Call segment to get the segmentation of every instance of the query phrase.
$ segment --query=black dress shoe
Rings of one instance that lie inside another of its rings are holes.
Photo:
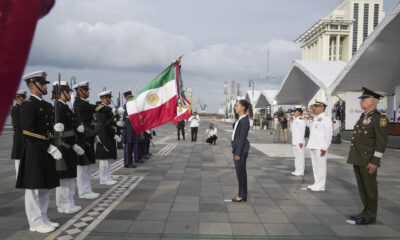
[[[144,161],[142,160],[139,160],[134,162],[138,163],[144,163]]]
[[[371,220],[373,219],[370,220],[366,219],[362,217],[354,222],[358,225],[364,225],[371,224],[375,223],[375,219]]]
[[[125,168],[136,168],[137,166],[133,164],[125,166]]]
[[[350,219],[355,221],[361,219],[362,218],[362,214],[361,213],[359,214],[352,215],[351,214]]]
[[[247,202],[247,198],[242,198],[239,200],[238,201],[235,197],[234,199],[233,197],[232,202]]]

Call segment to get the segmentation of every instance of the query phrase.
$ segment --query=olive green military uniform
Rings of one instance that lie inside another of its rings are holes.
[[[348,163],[353,165],[358,187],[359,193],[364,206],[362,217],[368,220],[375,220],[377,215],[378,198],[377,179],[377,170],[373,174],[369,174],[369,170],[367,167],[369,163],[379,166],[381,165],[381,160],[387,144],[388,127],[387,126],[387,118],[385,114],[379,112],[378,110],[374,109],[367,113],[363,113],[355,125],[351,142],[351,146],[348,159]]]

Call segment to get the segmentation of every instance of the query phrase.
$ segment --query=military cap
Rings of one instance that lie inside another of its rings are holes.
[[[22,90],[18,91],[17,90],[16,96],[17,96],[21,97],[26,98],[27,92],[28,91]]]
[[[72,91],[72,89],[71,89],[66,81],[60,81],[60,91]],[[56,87],[57,86],[59,85],[59,82],[57,81],[53,83],[53,92]]]
[[[327,106],[328,105],[326,101],[321,99],[316,99],[314,104],[313,105],[313,106],[317,106],[322,105]]]
[[[379,99],[383,97],[383,96],[368,89],[364,87],[362,87],[361,92],[362,90],[362,94],[359,98],[359,99],[374,98]]]
[[[132,92],[130,91],[132,90],[129,90],[123,93],[124,97],[126,97],[133,96]]]
[[[302,108],[294,108],[294,110],[292,111],[296,112],[296,111],[301,113],[302,115],[303,111]]]
[[[112,98],[112,91],[110,90],[105,91],[101,92],[98,96],[101,98],[106,97]]]
[[[89,82],[87,81],[85,81],[74,85],[73,87],[76,91],[77,90],[80,88],[87,90],[90,90],[89,86]]]
[[[50,83],[50,82],[46,80],[47,74],[46,72],[42,71],[38,71],[34,72],[27,74],[23,76],[23,80],[28,84],[31,82],[37,82],[41,84],[46,84]]]

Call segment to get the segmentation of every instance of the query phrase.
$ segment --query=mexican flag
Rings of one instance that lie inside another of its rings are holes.
[[[126,106],[128,115],[136,133],[140,133],[144,131],[164,124],[174,119],[177,114],[177,97],[178,99],[177,83],[174,71],[175,66],[180,63],[174,62],[157,77],[151,82],[136,96],[131,100],[127,102]]]
[[[175,74],[178,84],[178,97],[177,114],[175,118],[171,121],[173,124],[177,124],[179,122],[187,119],[191,117],[192,113],[192,108],[191,104],[187,99],[183,90],[183,84],[182,77],[180,69],[181,69],[181,65],[177,66],[176,66],[175,70],[176,72],[176,76]]]

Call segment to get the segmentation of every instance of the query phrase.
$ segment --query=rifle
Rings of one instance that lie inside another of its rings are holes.
[[[55,116],[54,115],[55,124],[59,123],[60,121],[60,117],[58,103],[58,98],[61,94],[60,90],[61,84],[61,76],[59,72],[58,77],[58,84],[55,90],[54,112]],[[54,131],[54,138],[56,147],[60,149],[61,145],[62,146],[66,148],[69,149],[71,146],[67,144],[63,141],[63,133]],[[56,161],[56,170],[59,171],[64,171],[68,168],[67,167],[63,156],[62,159],[58,161]]]

